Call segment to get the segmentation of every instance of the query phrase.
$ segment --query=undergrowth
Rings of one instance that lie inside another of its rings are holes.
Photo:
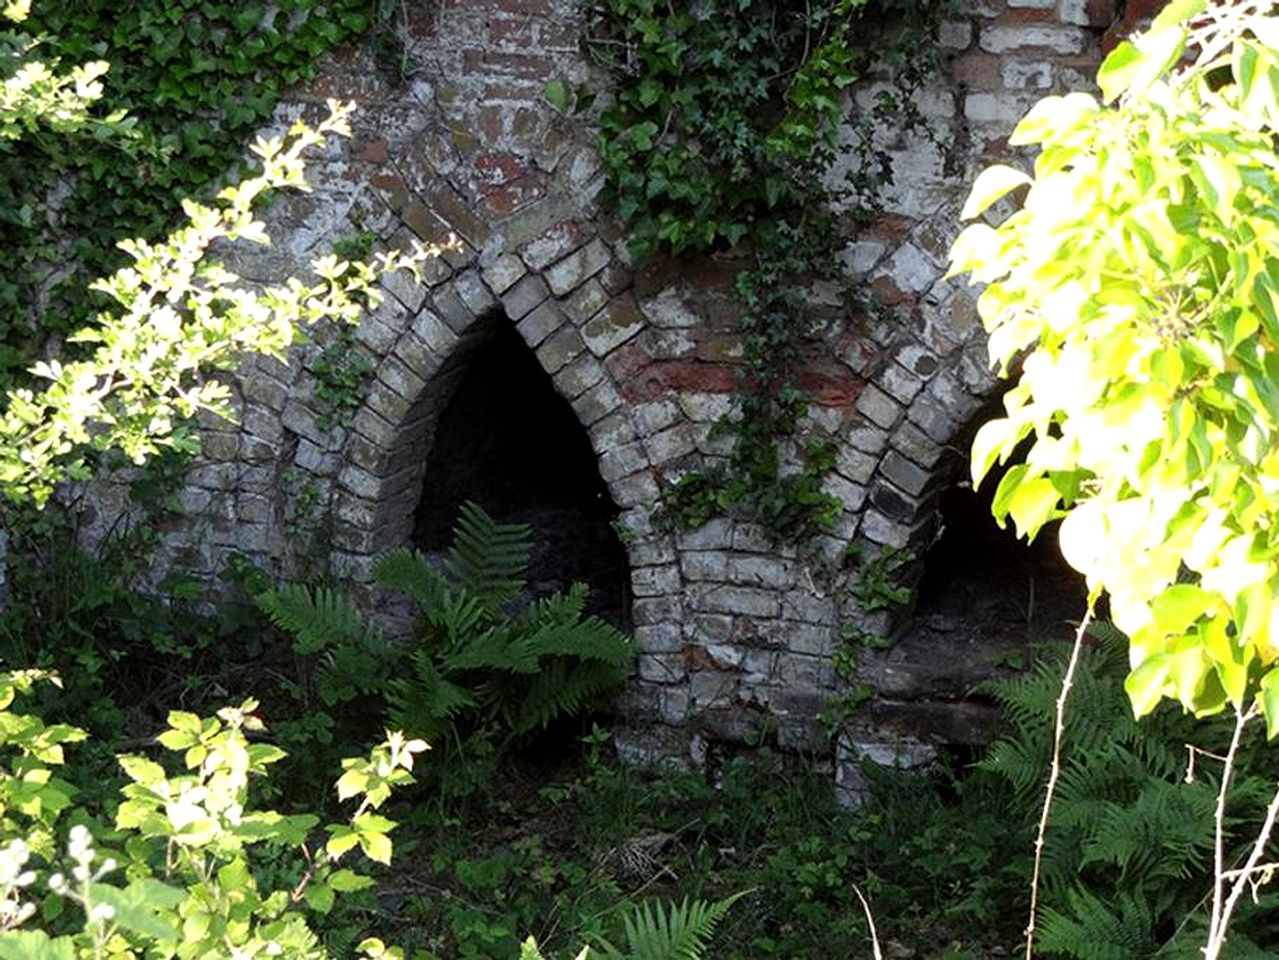
[[[1016,951],[1060,664],[1050,650],[1030,671],[996,683],[989,691],[1004,712],[1007,734],[973,767],[952,758],[920,776],[869,768],[871,796],[858,811],[838,808],[826,761],[769,753],[713,754],[705,770],[640,771],[615,762],[611,735],[590,713],[572,712],[520,732],[518,750],[457,751],[490,725],[457,713],[420,766],[422,783],[389,812],[398,821],[396,866],[378,874],[378,887],[346,893],[317,924],[332,953],[344,956],[372,926],[419,958],[511,958],[532,935],[546,957],[574,956],[582,943],[624,942],[624,922],[646,903],[742,898],[720,918],[710,958],[870,956],[868,930],[852,885],[869,897],[884,945],[899,956],[973,958]],[[245,563],[227,573],[244,587],[238,600],[202,607],[193,583],[173,578],[155,598],[133,589],[146,570],[146,533],[124,531],[94,558],[55,538],[15,567],[11,608],[0,621],[0,656],[8,666],[57,667],[65,686],[41,692],[43,715],[86,724],[92,734],[68,772],[85,798],[109,799],[120,786],[112,754],[144,746],[175,705],[198,713],[249,695],[261,699],[267,738],[292,754],[259,793],[284,811],[324,805],[323,776],[336,756],[376,740],[393,701],[391,679],[420,684],[383,646],[308,646],[273,630],[253,601],[272,585]],[[1046,847],[1042,956],[1082,958],[1191,957],[1202,940],[1202,892],[1210,866],[1211,801],[1224,732],[1163,708],[1139,724],[1132,721],[1122,689],[1123,660],[1119,638],[1105,638],[1085,651],[1068,725],[1066,763]],[[507,545],[459,552],[422,598],[442,610],[419,627],[420,638],[470,605],[455,579],[460,575],[497,605],[518,598],[519,537],[473,520],[473,535]],[[435,681],[453,683],[488,716],[520,717],[520,695],[437,661]],[[1259,742],[1247,744],[1233,806],[1241,828],[1279,774]],[[1240,915],[1231,957],[1261,957],[1277,938],[1273,897],[1264,896]],[[490,609],[491,638],[521,621]],[[416,562],[404,556],[389,568],[403,581]],[[323,618],[331,626],[345,616],[335,599]],[[1189,742],[1196,745],[1193,782],[1186,783]]]

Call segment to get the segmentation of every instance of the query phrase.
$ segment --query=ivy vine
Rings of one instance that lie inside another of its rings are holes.
[[[86,292],[90,278],[108,274],[123,262],[115,243],[127,237],[158,238],[175,225],[183,198],[198,195],[233,172],[251,133],[270,116],[282,91],[312,75],[321,53],[391,15],[387,0],[141,0],[129,3],[85,0],[75,3],[36,2],[23,31],[37,38],[41,60],[71,65],[100,60],[109,64],[96,114],[127,114],[131,125],[106,136],[94,126],[72,136],[26,137],[19,144],[0,142],[0,229],[5,237],[6,269],[0,279],[0,386],[10,384],[51,339],[83,326],[96,307]]]
[[[599,141],[612,200],[630,233],[633,254],[738,251],[749,259],[734,282],[744,346],[742,392],[735,415],[716,426],[735,438],[728,459],[684,475],[666,494],[661,515],[675,526],[693,527],[731,510],[757,521],[777,541],[801,541],[833,524],[841,505],[821,488],[835,455],[829,439],[798,436],[809,399],[798,383],[807,343],[827,321],[807,290],[817,280],[834,286],[851,305],[857,294],[839,267],[835,252],[857,226],[870,220],[891,177],[889,159],[872,138],[877,125],[890,117],[899,129],[927,129],[910,96],[933,71],[938,48],[933,41],[945,0],[704,0],[681,4],[644,0],[605,0],[598,32],[588,46],[614,77],[615,100],[601,115]],[[887,72],[888,88],[870,109],[848,118],[846,90],[854,83]],[[837,156],[847,157],[848,175],[836,184],[828,175]]]

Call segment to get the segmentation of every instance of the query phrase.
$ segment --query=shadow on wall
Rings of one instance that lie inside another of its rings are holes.
[[[473,500],[499,522],[529,524],[534,537],[528,580],[533,596],[542,596],[581,581],[591,590],[587,610],[626,630],[630,630],[630,575],[626,552],[613,526],[619,512],[599,474],[594,450],[568,402],[557,394],[552,382],[511,324],[498,322],[494,336],[467,357],[465,371],[439,419],[427,461],[424,493],[414,519],[413,545],[429,554],[447,548],[461,503]]]

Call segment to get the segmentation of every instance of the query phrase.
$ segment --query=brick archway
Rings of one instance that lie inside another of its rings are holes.
[[[950,62],[920,97],[946,143],[888,129],[877,133],[899,178],[891,209],[842,253],[849,270],[863,278],[881,308],[866,317],[836,309],[815,343],[807,428],[837,440],[839,455],[825,488],[844,506],[830,534],[800,550],[775,546],[753,524],[721,517],[694,531],[663,535],[652,528],[651,509],[681,473],[727,453],[711,426],[730,409],[741,362],[730,260],[664,261],[632,267],[618,224],[595,201],[604,183],[588,117],[562,115],[542,95],[548,81],[602,84],[579,55],[588,12],[581,0],[452,0],[410,13],[404,37],[409,77],[389,83],[368,51],[346,50],[329,58],[317,79],[287,95],[279,120],[321,114],[326,97],[357,100],[354,135],[309,164],[310,195],[281,197],[267,217],[275,248],[234,257],[246,277],[264,279],[302,271],[310,258],[353,236],[386,248],[456,236],[460,243],[427,268],[422,284],[390,277],[385,304],[355,330],[358,347],[373,366],[367,389],[348,422],[326,423],[315,369],[332,331],[292,350],[289,366],[254,358],[235,373],[236,423],[202,423],[204,452],[179,493],[181,512],[163,521],[167,556],[214,584],[230,553],[245,554],[279,577],[295,576],[317,558],[337,575],[365,584],[377,553],[406,543],[433,427],[453,380],[490,321],[513,324],[591,439],[599,471],[627,524],[639,663],[623,709],[635,723],[679,727],[681,743],[696,729],[737,741],[772,731],[783,746],[808,749],[825,745],[820,717],[837,686],[832,663],[844,625],[864,619],[837,584],[822,583],[805,555],[837,556],[850,542],[872,550],[926,546],[933,533],[937,491],[955,477],[957,439],[992,388],[971,293],[940,277],[964,184],[981,164],[1003,158],[1011,123],[1040,94],[1079,86],[1094,58],[1102,5],[968,3],[943,25],[938,40]],[[94,495],[100,533],[124,505],[123,485],[104,484]]]

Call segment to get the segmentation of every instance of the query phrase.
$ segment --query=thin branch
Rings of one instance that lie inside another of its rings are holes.
[[[1026,930],[1025,959],[1030,960],[1033,956],[1033,947],[1044,842],[1053,798],[1061,767],[1061,748],[1064,737],[1065,719],[1065,706],[1078,664],[1085,634],[1093,616],[1093,610],[1091,602],[1077,629],[1056,706],[1052,759],[1035,844],[1034,864],[1031,883],[1029,915]]]
[[[1247,861],[1241,869],[1230,873],[1235,876],[1228,898],[1218,914],[1214,902],[1214,914],[1211,922],[1209,940],[1204,951],[1205,960],[1217,960],[1224,947],[1229,920],[1243,891],[1249,886],[1253,873],[1264,872],[1269,865],[1259,865],[1279,814],[1279,789],[1269,803],[1263,825],[1259,831]],[[1256,715],[1255,706],[1246,716],[1250,718]],[[1215,881],[1220,886],[1222,879],[1220,871]]]
[[[1236,710],[1236,721],[1229,747],[1225,755],[1221,781],[1217,797],[1214,818],[1214,879],[1208,945],[1224,942],[1223,899],[1225,895],[1225,813],[1229,786],[1233,776],[1234,764],[1245,725],[1255,714],[1254,710]],[[1206,957],[1216,955],[1206,952]]]
[[[867,920],[872,943],[873,955],[873,960],[883,960],[883,956],[877,936],[877,932],[872,912],[866,899],[857,885],[855,883],[852,888],[860,902]]]

